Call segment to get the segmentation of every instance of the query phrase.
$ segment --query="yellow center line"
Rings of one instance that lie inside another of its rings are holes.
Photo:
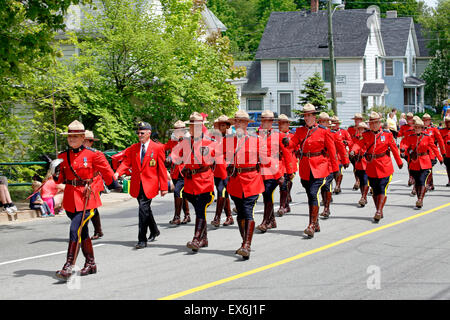
[[[382,226],[344,238],[335,242],[323,246],[276,262],[229,277],[193,288],[158,299],[159,300],[173,300],[197,292],[229,282],[255,274],[288,263],[325,250],[339,245],[362,237],[385,229],[393,227],[400,224],[423,216],[450,206],[450,202],[448,203],[432,209]]]

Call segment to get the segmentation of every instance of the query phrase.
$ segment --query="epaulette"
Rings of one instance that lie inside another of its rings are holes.
[[[383,129],[383,132],[390,133],[390,130],[386,129]]]
[[[333,129],[331,129],[330,132],[335,133],[337,133],[337,131]]]
[[[93,152],[97,152],[98,150],[94,148],[88,147],[86,147],[84,148]]]
[[[424,136],[431,136],[431,135],[427,133],[423,133]]]
[[[326,127],[320,124],[317,126],[322,129],[328,129]]]

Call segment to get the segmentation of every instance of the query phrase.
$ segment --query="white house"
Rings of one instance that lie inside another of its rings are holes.
[[[283,113],[293,117],[292,109],[300,109],[299,96],[305,80],[316,72],[320,73],[328,89],[330,89],[330,68],[328,42],[328,20],[326,11],[309,12],[297,11],[295,12],[273,12],[267,24],[255,57],[255,61],[250,64],[247,77],[249,82],[243,86],[240,107],[249,111],[269,109],[279,114]],[[376,105],[384,105],[387,91],[381,72],[381,59],[385,54],[380,28],[380,17],[378,7],[372,5],[369,9],[337,10],[333,16],[333,32],[336,73],[336,89],[338,116],[350,125],[350,118],[357,112],[364,112]]]

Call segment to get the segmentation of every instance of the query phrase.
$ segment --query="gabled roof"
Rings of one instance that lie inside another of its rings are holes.
[[[430,57],[431,55],[427,46],[428,42],[428,40],[424,39],[427,37],[426,36],[421,25],[417,23],[414,24],[419,49],[419,53],[416,55],[419,57]]]
[[[267,87],[263,88],[261,86],[261,65],[260,61],[235,61],[235,66],[245,66],[246,68],[248,82],[243,85],[242,90],[242,95],[256,95],[265,94],[269,91]]]
[[[361,91],[361,95],[364,96],[373,96],[371,95],[379,96],[383,94],[384,93],[386,93],[387,89],[386,85],[383,83],[364,83],[363,87]]]
[[[381,19],[381,32],[385,50],[386,56],[397,57],[406,55],[406,50],[409,36],[412,24],[412,17],[401,17],[399,18],[389,18]]]
[[[311,13],[303,11],[297,11],[293,12],[272,12],[268,21],[257,51],[255,59],[303,58],[324,58],[329,56],[328,41],[328,20],[326,11],[320,11],[316,13]],[[350,10],[338,10],[333,15],[334,52],[336,57],[362,57],[364,55],[369,34],[369,29],[367,26],[367,20],[373,14],[367,13],[365,9],[354,9]]]

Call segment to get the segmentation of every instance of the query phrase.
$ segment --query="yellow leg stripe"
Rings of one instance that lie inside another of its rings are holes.
[[[211,201],[208,203],[207,204],[205,207],[204,216],[206,220],[206,215],[207,209],[211,204],[214,200],[214,196],[212,192],[210,192],[211,197]]]
[[[392,174],[389,178],[389,180],[385,188],[384,195],[387,196],[387,190],[390,183],[392,179]]]
[[[180,198],[183,198],[183,194],[184,186],[183,187],[180,191]]]
[[[89,214],[90,215],[86,218],[85,219],[80,226],[77,232],[78,238],[78,242],[81,243],[81,231],[85,224],[93,217],[95,213],[94,214],[94,209],[90,209]]]
[[[222,193],[222,197],[225,198],[226,189],[224,186]]]
[[[428,182],[429,176],[430,176],[432,172],[430,168],[430,171],[425,180],[425,188]]]
[[[258,195],[258,197],[255,202],[252,210],[252,217],[254,220],[254,212],[256,205],[256,204],[258,201],[260,197],[260,195]]]
[[[320,207],[320,203],[319,196],[321,192],[321,189],[326,182],[326,178],[324,178],[323,181],[322,185],[319,187],[317,194],[317,198],[319,209]]]

